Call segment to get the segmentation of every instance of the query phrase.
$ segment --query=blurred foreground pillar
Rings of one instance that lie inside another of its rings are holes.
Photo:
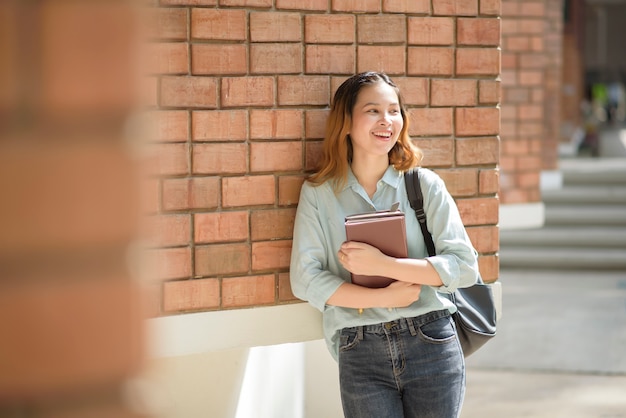
[[[129,271],[128,249],[135,236],[137,211],[136,165],[129,150],[128,115],[136,104],[132,69],[136,35],[135,15],[128,1],[0,1],[0,232],[0,417],[86,417],[119,418],[144,416],[130,408],[125,383],[139,371],[143,353],[142,316],[139,290]]]

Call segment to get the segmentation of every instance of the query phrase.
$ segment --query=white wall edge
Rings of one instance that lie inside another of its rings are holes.
[[[543,190],[558,190],[563,188],[563,173],[559,170],[546,170],[541,172],[540,181],[540,188],[543,192]]]
[[[545,206],[543,202],[533,202],[535,203],[515,204],[501,204],[499,210],[499,226],[501,230],[522,229],[540,228],[544,225],[545,219]]]
[[[148,319],[146,326],[148,355],[153,358],[181,356],[206,352],[315,340],[323,338],[321,316],[320,312],[306,303],[290,304],[255,308],[194,313]]]

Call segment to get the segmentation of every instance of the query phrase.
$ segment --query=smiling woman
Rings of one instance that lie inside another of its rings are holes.
[[[402,173],[420,163],[423,153],[414,147],[408,134],[409,122],[398,87],[384,73],[366,72],[351,77],[338,88],[330,110],[324,142],[322,167],[302,187],[294,227],[290,277],[294,295],[308,302],[322,312],[324,333],[330,353],[338,361],[341,399],[346,418],[381,416],[397,418],[424,417],[458,417],[464,395],[465,383],[463,355],[450,316],[456,309],[440,292],[452,292],[457,288],[473,285],[479,277],[477,255],[465,231],[458,210],[443,181],[432,171],[422,168],[421,185],[425,195],[424,208],[439,255],[428,257],[416,219],[406,219],[408,258],[396,258],[383,254],[379,249],[361,242],[347,241],[343,221],[348,215],[387,209],[398,201],[401,212],[411,211]],[[396,280],[384,288],[369,288],[352,283],[351,274],[389,277]]]

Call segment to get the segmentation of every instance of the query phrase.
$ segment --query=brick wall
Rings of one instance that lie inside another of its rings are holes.
[[[288,271],[292,229],[299,190],[307,172],[312,170],[318,160],[328,106],[335,88],[355,71],[376,70],[386,71],[402,88],[412,121],[411,134],[426,154],[424,164],[441,174],[455,198],[471,238],[480,253],[480,268],[486,281],[498,279],[498,171],[500,120],[500,50],[500,0],[366,1],[334,0],[162,0],[151,12],[149,60],[152,71],[145,84],[150,107],[150,154],[153,158],[149,178],[145,180],[144,210],[148,213],[151,249],[146,253],[152,268],[152,315],[291,303],[296,301],[290,291]]]
[[[555,169],[557,164],[558,128],[560,85],[562,14],[560,1],[544,0],[502,0],[502,85],[501,174],[500,199],[502,204],[540,202],[540,177],[542,169]]]

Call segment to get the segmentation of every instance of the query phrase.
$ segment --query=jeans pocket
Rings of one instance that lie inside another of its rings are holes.
[[[350,350],[357,346],[360,341],[358,337],[357,328],[346,328],[341,331],[340,336],[339,351],[345,352]]]
[[[422,325],[419,329],[419,335],[424,341],[437,344],[445,343],[452,341],[456,338],[456,333],[451,321],[451,317],[443,317]]]

